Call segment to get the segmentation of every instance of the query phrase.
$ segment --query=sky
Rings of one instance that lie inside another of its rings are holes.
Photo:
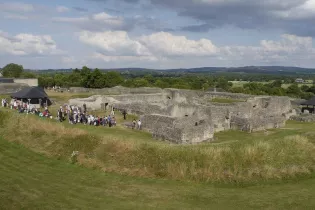
[[[9,63],[20,64],[29,69],[80,68],[85,65],[92,68],[119,68],[138,67],[156,69],[204,67],[209,66],[231,67],[255,65],[260,66],[280,65],[285,66],[315,67],[315,49],[312,41],[315,36],[315,0],[171,0],[56,0],[52,1],[28,0],[0,0],[0,68]]]

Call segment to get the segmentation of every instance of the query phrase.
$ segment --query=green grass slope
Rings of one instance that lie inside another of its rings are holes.
[[[150,134],[129,129],[120,126],[111,129],[91,126],[62,124],[53,120],[43,119],[35,116],[15,113],[8,110],[0,111],[0,132],[6,140],[19,143],[32,150],[59,159],[68,160],[73,151],[79,151],[78,164],[108,172],[114,172],[122,175],[192,181],[214,183],[254,183],[271,180],[286,180],[298,177],[308,176],[313,173],[315,164],[315,146],[313,142],[314,134],[306,131],[312,131],[313,124],[304,124],[292,123],[284,129],[271,130],[266,133],[262,132],[253,134],[233,131],[220,133],[216,136],[216,143],[195,145],[174,145],[152,139]],[[292,125],[306,129],[291,128]]]
[[[36,153],[18,144],[8,142],[0,137],[0,209],[119,209],[314,209],[315,205],[315,178],[293,182],[251,186],[242,188],[231,185],[212,185],[151,179],[135,178],[106,173],[70,164],[64,161],[52,159]]]

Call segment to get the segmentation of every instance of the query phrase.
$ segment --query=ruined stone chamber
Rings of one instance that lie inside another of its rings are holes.
[[[240,94],[220,93],[172,89],[144,88],[135,88],[133,89],[118,87],[102,91],[98,90],[98,95],[92,96],[88,98],[72,99],[68,103],[81,106],[85,103],[91,110],[110,109],[113,107],[118,110],[125,110],[130,114],[134,114],[139,116],[142,122],[143,129],[152,133],[153,137],[158,139],[180,144],[193,144],[213,140],[214,133],[234,129],[248,132],[252,132],[275,128],[283,127],[288,119],[295,114],[294,110],[288,97],[255,96]],[[226,104],[210,102],[214,98],[222,98],[237,99],[243,102],[228,103]],[[121,94],[111,95],[112,92]]]

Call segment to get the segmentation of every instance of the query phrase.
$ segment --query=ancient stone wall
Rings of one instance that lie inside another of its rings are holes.
[[[164,103],[168,100],[167,99],[163,94],[134,94],[130,95],[124,95],[110,96],[106,97],[106,96],[103,97],[105,102],[107,99],[108,98],[112,98],[123,103],[132,103],[132,102],[136,103],[140,102],[147,103]]]
[[[141,117],[142,124],[144,129],[152,133],[153,136],[158,139],[172,141],[170,142],[181,144],[192,144],[199,143],[205,141],[209,141],[213,139],[214,131],[212,127],[208,122],[191,117],[183,118],[180,119],[173,117],[163,115],[159,115],[153,114],[155,115],[145,115]]]
[[[231,129],[244,131],[249,132],[263,131],[262,130],[277,128],[285,126],[285,118],[280,116],[270,117],[272,116],[266,117],[262,117],[264,116],[258,117],[248,118],[244,118],[236,116],[231,117]]]
[[[114,103],[111,105],[110,106],[114,107],[116,109],[121,110],[125,110],[127,113],[137,115],[144,115],[150,113],[168,115],[167,110],[162,107],[158,105],[145,103],[139,103],[141,102],[133,103],[124,103],[118,102],[120,103]]]
[[[22,84],[10,83],[3,83],[1,84],[0,85],[0,94],[4,94],[3,95],[7,94],[11,94],[17,92],[26,87],[30,87],[26,84]]]
[[[87,104],[86,105],[89,110],[100,110],[102,107],[103,101],[103,97],[98,95],[94,96],[92,96],[87,98],[83,98],[71,99],[69,100],[69,104],[83,107],[83,104]]]
[[[27,84],[29,86],[33,87],[37,87],[38,85],[38,79],[36,78],[32,78],[30,79],[14,79],[14,83],[23,84]]]
[[[248,99],[254,97],[251,95],[236,93],[220,92],[206,92],[205,94],[209,99],[218,98],[224,98],[238,100],[244,100],[244,101]]]
[[[146,87],[136,88],[128,88],[120,86],[117,86],[112,88],[94,89],[90,88],[74,87],[69,88],[69,91],[72,92],[76,93],[81,92],[87,92],[98,95],[112,95],[131,94],[148,94],[161,93],[163,92],[162,89],[158,88],[150,88]]]
[[[172,89],[157,89],[143,88],[132,89],[116,87],[108,91],[108,93],[119,92],[125,94],[117,95],[98,95],[85,99],[73,99],[69,101],[70,104],[79,105],[86,103],[87,107],[93,109],[100,109],[105,106],[112,107],[121,110],[125,110],[130,114],[134,114],[142,116],[143,124],[143,128],[151,132],[156,138],[168,140],[177,143],[194,143],[211,140],[214,133],[231,129],[235,129],[250,132],[257,131],[284,126],[286,120],[296,113],[292,107],[290,98],[286,97],[252,96],[242,94],[222,93],[214,93],[199,91],[182,90]],[[225,104],[211,103],[209,98],[213,97],[224,97],[245,101],[229,104]],[[156,93],[149,93],[146,91],[152,91]]]

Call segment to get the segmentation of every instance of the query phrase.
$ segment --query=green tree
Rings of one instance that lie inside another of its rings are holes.
[[[153,84],[155,82],[155,78],[150,74],[148,74],[143,77],[151,84]]]
[[[30,72],[23,72],[21,75],[22,78],[36,78],[36,75],[34,73]]]
[[[91,71],[88,67],[84,66],[84,68],[83,66],[80,72],[81,76],[84,76],[82,77],[87,76],[91,73]]]
[[[82,84],[80,85],[86,88],[89,88],[90,87],[91,71],[88,67],[84,66],[84,68],[83,66],[80,72],[81,78],[80,83]]]
[[[134,87],[148,87],[149,86],[149,82],[144,78],[138,78],[134,80]]]
[[[271,87],[275,87],[280,88],[282,85],[282,81],[280,80],[275,80],[275,81],[271,83]]]
[[[55,85],[63,87],[67,86],[66,85],[66,83],[68,79],[67,76],[61,73],[59,73],[55,75],[54,78]]]
[[[161,88],[165,88],[169,87],[169,84],[163,80],[161,79],[160,79],[156,80],[156,82],[154,84],[154,86]]]
[[[103,88],[105,85],[105,78],[101,71],[99,69],[95,69],[91,74],[90,81],[89,80],[90,84],[88,85],[92,88]]]
[[[315,94],[315,86],[314,85],[310,87],[309,88],[307,92],[310,92]]]
[[[216,87],[219,88],[221,88],[225,90],[229,90],[232,86],[234,84],[229,83],[227,79],[226,81],[226,79],[222,77],[218,79]]]
[[[54,80],[52,77],[46,76],[39,76],[38,79],[38,83],[40,87],[45,87],[43,88],[51,87],[55,85]]]
[[[121,75],[117,72],[108,72],[104,74],[105,83],[105,87],[112,87],[120,85],[124,82],[124,80]]]
[[[286,91],[289,96],[291,96],[300,97],[302,92],[301,91],[301,90],[298,86],[297,84],[293,84],[289,86]]]
[[[9,64],[4,67],[3,67],[1,72],[4,77],[9,77],[18,78],[22,75],[23,71],[23,67],[24,66],[20,65],[17,64],[11,63]]]
[[[310,87],[306,85],[302,85],[304,86],[301,86],[301,90],[304,92],[308,92],[309,88]]]

